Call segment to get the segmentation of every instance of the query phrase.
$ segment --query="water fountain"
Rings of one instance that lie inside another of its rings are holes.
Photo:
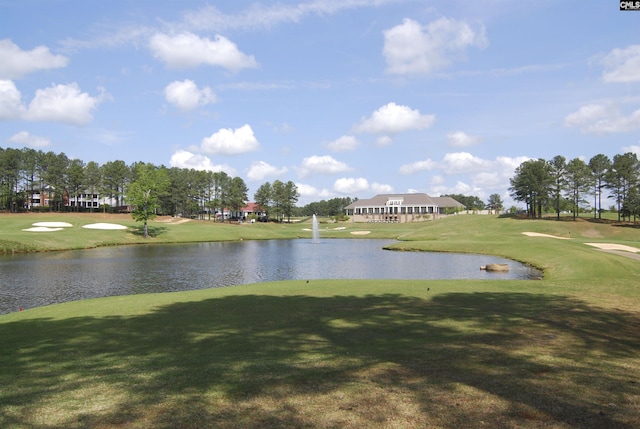
[[[319,243],[319,227],[317,218],[315,214],[313,214],[312,219],[312,242],[315,243]]]

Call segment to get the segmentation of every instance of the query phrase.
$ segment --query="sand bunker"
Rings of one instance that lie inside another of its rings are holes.
[[[590,246],[596,247],[603,250],[613,250],[624,251],[634,253],[640,252],[640,248],[618,244],[610,243],[584,243]]]
[[[55,228],[59,228],[72,227],[73,225],[69,223],[65,222],[38,222],[31,224],[35,227]]]
[[[82,228],[90,229],[111,230],[120,230],[127,229],[127,227],[122,225],[109,223],[96,223],[94,224],[90,224],[82,226]]]
[[[366,235],[371,233],[371,231],[352,231],[351,234],[356,235]]]
[[[22,229],[22,231],[31,232],[51,232],[60,231],[64,229],[62,228],[53,228],[45,226],[37,226],[30,228],[26,229]]]
[[[523,232],[522,234],[529,236],[538,237],[544,237],[557,239],[561,239],[565,240],[570,238],[565,237],[561,237],[552,235],[539,233],[533,232]]]

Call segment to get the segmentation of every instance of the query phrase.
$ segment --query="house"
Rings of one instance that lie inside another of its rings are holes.
[[[372,198],[357,200],[344,209],[353,222],[416,222],[436,219],[440,215],[452,213],[464,209],[464,206],[452,198],[448,197],[432,197],[423,193],[411,193],[407,194],[379,194]]]
[[[254,202],[249,202],[238,211],[234,211],[229,209],[225,209],[224,214],[225,219],[231,218],[236,219],[246,220],[248,216],[252,215],[256,215],[260,219],[266,216],[266,214],[262,208],[258,204]],[[216,215],[218,219],[221,219],[222,213],[217,212]]]

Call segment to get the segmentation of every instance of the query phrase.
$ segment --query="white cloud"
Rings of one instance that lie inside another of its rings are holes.
[[[208,86],[201,89],[191,80],[187,79],[183,81],[175,81],[166,86],[164,90],[164,94],[167,101],[181,110],[191,110],[201,106],[216,102],[217,98],[215,94]]]
[[[615,104],[610,103],[606,104],[591,104],[580,107],[577,111],[566,116],[564,120],[565,127],[575,127],[580,129],[582,133],[591,134],[606,134],[628,132],[640,129],[640,109],[636,110],[625,116]]]
[[[409,130],[420,130],[425,129],[431,126],[435,119],[435,115],[423,115],[416,109],[412,109],[408,106],[398,105],[393,102],[390,102],[372,113],[369,118],[362,118],[359,124],[354,127],[355,132],[361,133],[382,134],[394,134]]]
[[[37,90],[35,96],[30,103],[28,108],[23,117],[28,120],[39,121],[45,121],[64,122],[76,125],[84,125],[90,122],[93,118],[92,113],[105,96],[103,92],[99,97],[92,97],[87,93],[81,91],[76,82],[69,84],[64,84],[53,85],[47,88]]]
[[[447,174],[456,174],[473,172],[491,168],[491,162],[487,160],[477,157],[467,152],[457,152],[453,153],[446,153],[440,166],[440,168]]]
[[[346,164],[337,160],[330,156],[318,156],[314,155],[303,159],[302,164],[299,170],[299,174],[304,177],[314,174],[335,174],[351,170],[351,168]]]
[[[411,19],[404,19],[402,24],[384,31],[384,43],[383,54],[387,63],[387,72],[394,74],[428,74],[444,70],[454,61],[464,59],[466,50],[471,47],[484,48],[488,43],[483,26],[475,30],[465,22],[443,17],[424,26]]]
[[[447,134],[447,142],[449,146],[454,147],[467,147],[472,146],[479,142],[480,138],[476,136],[472,136],[462,131],[458,131]]]
[[[638,156],[640,156],[640,145],[629,145],[631,146],[626,146],[621,148],[624,154],[630,152],[635,154]]]
[[[258,162],[253,162],[251,166],[248,171],[247,175],[248,179],[254,181],[263,180],[269,177],[275,177],[280,176],[289,170],[285,167],[279,168],[271,165],[263,161],[256,161]]]
[[[372,183],[370,187],[373,192],[377,194],[383,194],[392,193],[394,188],[390,185],[386,184],[382,184],[374,182],[375,183]]]
[[[61,55],[53,55],[46,46],[38,46],[30,51],[25,51],[15,44],[9,39],[4,39],[0,41],[0,79],[17,79],[21,78],[27,74],[35,71],[56,68],[66,67],[68,63],[68,59]]]
[[[222,129],[208,137],[202,140],[201,148],[202,152],[209,154],[236,155],[257,150],[259,146],[259,142],[255,137],[252,129],[247,123],[243,126],[236,129]]]
[[[400,167],[399,172],[402,175],[406,175],[413,174],[420,171],[429,171],[433,169],[437,165],[438,164],[430,159],[425,159],[427,160],[412,162],[414,163],[405,164]]]
[[[640,45],[631,45],[623,49],[615,49],[602,58],[601,62],[605,68],[602,78],[606,82],[627,83],[640,81]]]
[[[334,191],[343,194],[352,194],[369,190],[370,188],[368,181],[364,178],[341,178],[336,180],[333,187]]]
[[[202,171],[217,171],[215,172],[223,171],[232,176],[236,176],[236,170],[226,165],[214,165],[209,158],[203,155],[193,153],[188,151],[178,150],[172,155],[169,163],[171,167],[191,169]]]
[[[330,197],[333,195],[329,190],[325,189],[319,189],[314,186],[307,184],[300,183],[296,183],[297,189],[301,197],[306,199],[317,198],[315,199],[321,198],[319,199]]]
[[[0,80],[0,119],[21,119],[33,121],[49,121],[69,123],[75,125],[85,125],[93,119],[92,113],[104,98],[108,97],[100,87],[100,96],[94,97],[81,91],[77,83],[53,85],[47,88],[37,90],[35,96],[26,108],[22,101],[20,92],[11,80]]]
[[[44,147],[49,146],[51,142],[49,138],[33,135],[26,131],[22,131],[15,134],[9,138],[9,142],[15,143],[26,146],[34,148],[40,148]]]
[[[377,138],[375,144],[380,147],[386,146],[391,144],[394,141],[388,136],[384,135]]]
[[[336,152],[350,151],[355,150],[360,143],[354,136],[345,135],[328,144],[327,146],[329,150]]]
[[[178,69],[192,68],[204,65],[221,67],[234,72],[247,68],[257,68],[257,62],[253,56],[242,53],[235,44],[228,39],[220,35],[215,36],[214,40],[200,37],[192,33],[187,32],[171,36],[164,34],[158,33],[151,37],[149,45],[154,57],[164,62],[167,67]]]
[[[11,80],[0,80],[0,120],[5,119],[13,119],[21,117],[23,115],[25,108],[21,100],[21,94],[15,85]]]

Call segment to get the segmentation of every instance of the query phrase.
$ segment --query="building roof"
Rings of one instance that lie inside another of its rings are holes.
[[[460,208],[466,208],[466,206],[465,206],[453,198],[451,197],[446,196],[444,197],[432,197],[432,199],[436,201],[438,207],[444,207],[449,208],[447,207]]]
[[[345,208],[349,209],[353,209],[357,207],[370,206],[384,206],[389,199],[403,199],[402,206],[437,206],[437,204],[432,197],[424,193],[408,193],[406,194],[380,194],[368,199],[361,199],[354,202]]]

